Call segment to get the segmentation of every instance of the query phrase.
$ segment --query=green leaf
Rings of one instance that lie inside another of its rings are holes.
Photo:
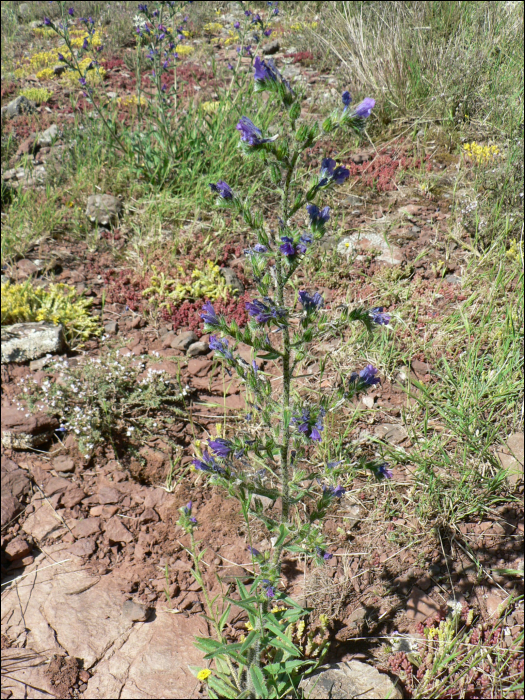
[[[209,638],[203,638],[197,637],[194,642],[197,647],[198,648],[205,653],[210,653],[215,651],[219,648],[223,646],[219,641]]]
[[[250,674],[256,693],[257,697],[262,698],[267,697],[268,693],[264,677],[260,668],[256,666],[252,666],[250,669]]]
[[[289,640],[278,626],[274,624],[269,620],[265,620],[265,628],[271,631],[281,640],[283,644],[285,649],[291,654],[297,657],[301,654],[299,649]],[[276,640],[273,640],[272,643],[276,644]]]
[[[258,612],[257,608],[250,603],[258,599],[251,597],[248,602],[240,601],[234,601],[230,598],[226,598],[227,601],[240,607],[246,610],[250,614],[257,617]]]
[[[236,688],[232,685],[213,675],[208,677],[207,682],[208,686],[212,689],[217,691],[223,697],[235,699],[238,695]]]
[[[227,621],[231,608],[231,604],[228,604],[219,621],[219,629],[221,632],[225,625]]]

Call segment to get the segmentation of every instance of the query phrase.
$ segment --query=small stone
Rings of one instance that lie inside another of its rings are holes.
[[[37,274],[39,271],[39,267],[32,261],[28,259],[23,259],[17,262],[16,268],[19,278],[26,279],[32,276]]]
[[[524,450],[524,433],[514,433],[508,438],[507,442],[507,446],[519,463],[523,466],[525,461]]]
[[[362,402],[367,408],[372,409],[374,406],[374,397],[372,396],[364,396],[361,400]]]
[[[100,518],[94,517],[75,521],[71,527],[74,535],[78,538],[84,538],[99,533],[101,529],[101,522]]]
[[[496,619],[498,616],[498,607],[501,611],[505,602],[501,597],[495,594],[490,594],[486,597],[485,602],[486,606],[489,617]]]
[[[198,341],[198,337],[196,335],[193,331],[187,331],[189,332],[184,332],[174,337],[172,333],[167,335],[165,341],[163,341],[163,344],[169,340],[167,347],[184,351],[188,349],[192,345]]]
[[[54,142],[58,136],[58,125],[54,124],[40,134],[37,138],[37,144],[41,147],[50,147]]]
[[[122,613],[125,619],[134,622],[142,622],[147,620],[150,613],[150,609],[146,606],[135,602],[130,600],[124,601]]]
[[[67,66],[63,64],[58,64],[53,67],[53,72],[56,76],[60,76],[67,71]]]
[[[187,351],[187,356],[192,357],[209,353],[210,349],[208,344],[204,342],[200,341],[190,345]]]
[[[13,561],[21,559],[30,555],[31,553],[31,547],[26,540],[21,537],[16,537],[12,540],[6,545],[5,549],[5,553],[8,560],[12,562]]]
[[[421,590],[426,591],[431,587],[432,583],[432,579],[427,575],[422,576],[417,582],[417,585]]]
[[[37,360],[33,360],[29,363],[29,367],[31,371],[37,372],[43,369],[52,362],[56,359],[47,355]]]
[[[262,46],[262,51],[263,55],[272,55],[279,52],[280,48],[280,43],[277,39],[273,41],[266,44]]]
[[[118,503],[122,498],[123,494],[116,489],[107,486],[99,489],[98,496],[98,500],[101,505],[114,504]]]
[[[348,698],[358,698],[368,700],[374,700],[378,698],[388,698],[395,699],[403,697],[402,693],[386,674],[382,674],[373,667],[360,661],[354,660],[349,662],[342,662],[321,667],[313,674],[302,679],[299,686],[303,691],[305,697],[314,697],[320,700],[330,699],[341,700]]]
[[[16,116],[21,114],[32,113],[36,111],[36,104],[24,96],[21,95],[17,97],[6,106],[2,108],[2,117],[13,118]]]
[[[144,524],[158,522],[159,518],[158,514],[156,512],[153,508],[146,508],[141,515],[139,519],[139,523]]]
[[[245,289],[244,285],[239,279],[237,275],[234,270],[228,267],[221,268],[221,274],[224,278],[227,284],[236,294],[241,295],[244,293]]]
[[[417,226],[413,226],[411,229],[411,232],[415,234],[419,234],[421,232],[421,228]]]
[[[14,406],[3,406],[1,419],[2,443],[7,448],[19,450],[30,449],[46,443],[53,435],[55,429],[60,426],[57,420],[45,414],[40,413],[30,414]]]
[[[106,535],[109,541],[110,546],[115,544],[124,543],[129,543],[133,541],[133,535],[118,518],[111,518],[106,525]]]
[[[444,279],[450,284],[456,285],[460,285],[462,281],[461,278],[453,274],[447,274]]]
[[[377,437],[395,445],[399,444],[405,440],[408,436],[407,430],[402,425],[394,424],[383,424],[375,428],[374,432]]]
[[[72,486],[66,490],[61,499],[61,505],[67,508],[73,508],[81,502],[86,497],[86,493],[82,489],[78,487]]]
[[[407,612],[407,617],[415,622],[423,622],[428,618],[440,613],[440,606],[436,603],[423,591],[417,587],[414,587],[408,599],[406,608]]]
[[[47,354],[61,353],[64,345],[64,336],[62,324],[56,325],[44,322],[39,323],[19,323],[1,327],[1,363],[5,364],[13,362],[19,363],[37,359]]]
[[[419,375],[425,375],[431,371],[431,367],[428,363],[417,360],[413,360],[411,363],[411,366],[414,372]]]
[[[75,556],[84,557],[91,557],[95,553],[96,549],[96,545],[94,540],[92,537],[80,539],[70,546],[67,551]]]
[[[74,470],[75,466],[74,461],[70,458],[64,455],[60,455],[53,459],[52,463],[53,467],[56,471],[63,472],[69,472]]]
[[[119,327],[118,322],[116,321],[108,321],[104,326],[104,330],[107,334],[111,335],[115,335],[118,333]]]
[[[86,211],[86,215],[91,222],[104,226],[108,226],[117,221],[122,212],[123,208],[121,197],[114,197],[113,195],[103,194],[101,195],[98,194],[88,197]]]

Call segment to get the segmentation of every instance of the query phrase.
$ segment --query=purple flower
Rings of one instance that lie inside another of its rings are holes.
[[[343,460],[338,460],[340,461],[332,461],[327,463],[327,468],[331,469],[343,463]]]
[[[73,9],[72,7],[68,9],[68,14],[71,16],[75,15],[74,14],[74,7]]]
[[[254,75],[254,79],[261,82],[268,81],[272,81],[274,82],[278,80],[278,76],[272,65],[263,60],[258,56],[254,59],[254,67],[255,71]]]
[[[245,10],[244,14],[248,17],[252,15],[252,12],[249,10]]]
[[[235,29],[239,29],[240,27],[240,22],[238,21],[236,21],[233,26],[234,26]]]
[[[319,557],[324,559],[325,561],[329,560],[333,558],[333,554],[327,552],[320,547],[316,545],[316,552]]]
[[[322,160],[321,167],[321,178],[317,186],[318,187],[324,186],[330,182],[334,182],[337,184],[341,184],[349,177],[350,173],[348,169],[341,166],[336,167],[336,161],[330,158],[326,158]]]
[[[327,206],[321,210],[314,204],[308,204],[306,208],[309,216],[312,227],[316,229],[322,230],[328,221],[330,217],[330,208]]]
[[[370,116],[371,112],[375,105],[375,100],[372,98],[365,98],[360,104],[355,107],[354,116],[361,119],[366,119]]]
[[[269,138],[262,138],[262,131],[257,127],[253,123],[249,118],[243,116],[235,127],[241,134],[241,140],[251,146],[256,146],[273,141],[277,137]]]
[[[313,241],[313,237],[309,234],[304,234],[300,236],[299,242],[296,247],[296,252],[303,254],[307,251],[307,246]]]
[[[329,486],[323,486],[323,494],[331,498],[341,498],[345,494],[346,490],[341,486],[339,485],[335,487]]]
[[[225,458],[229,455],[233,448],[232,443],[228,440],[222,438],[218,438],[207,443],[209,447],[217,456]]]
[[[264,31],[264,35],[267,37],[271,36],[271,35],[273,31],[272,29],[267,29]]]
[[[86,79],[85,77],[81,77],[80,79],[79,77],[79,83],[83,86],[87,85],[86,84]]]
[[[376,470],[376,474],[381,477],[389,479],[393,478],[393,473],[388,467],[388,465],[389,464],[385,463],[379,466],[378,466]]]
[[[255,321],[259,324],[264,325],[274,320],[278,321],[278,320],[286,315],[286,310],[278,309],[275,305],[269,298],[265,297],[266,305],[262,301],[256,300],[250,302],[246,302],[245,306],[250,316],[254,317]]]
[[[344,112],[347,110],[352,101],[352,99],[351,95],[349,91],[344,91],[342,94],[342,100],[344,107]]]
[[[211,302],[207,301],[203,306],[202,311],[205,313],[201,313],[201,317],[207,325],[212,326],[220,326],[220,320],[217,315]]]
[[[148,10],[147,4],[139,4],[138,7],[138,11],[140,12],[147,13],[147,8]]]
[[[184,507],[184,511],[186,515],[191,515],[192,505],[192,501],[189,501],[187,505]]]
[[[312,297],[305,291],[299,291],[299,296],[300,302],[305,310],[308,312],[324,307],[324,301],[321,295],[317,291]]]
[[[229,348],[228,340],[224,339],[219,339],[215,336],[211,335],[209,341],[209,347],[223,357],[228,360],[234,360],[233,355]]]
[[[43,21],[45,26],[52,26],[52,22],[51,21],[48,17],[44,17],[44,19]]]
[[[223,180],[219,180],[216,184],[210,183],[210,187],[212,191],[217,193],[224,199],[229,200],[233,200],[234,196],[233,192],[229,185]]]
[[[227,64],[227,69],[230,70],[234,70],[234,66],[230,63]]]
[[[275,17],[276,16],[279,14],[279,9],[277,8],[275,8],[272,13]]]
[[[261,15],[257,14],[253,17],[252,22],[253,23],[258,23],[262,25],[262,21],[260,16]]]
[[[64,54],[58,53],[58,60],[61,62],[65,62],[65,57],[62,55]]]
[[[87,50],[89,47],[89,41],[87,37],[85,37],[83,43],[82,48],[83,50]]]
[[[291,421],[297,424],[297,430],[314,441],[321,442],[321,433],[324,429],[322,421],[326,412],[322,407],[319,411],[317,417],[314,423],[311,417],[311,413],[309,408],[303,408],[300,417],[294,417]]]
[[[372,386],[381,382],[380,378],[376,376],[378,371],[373,365],[369,364],[359,373],[359,375],[355,372],[351,374],[350,381],[355,382],[359,380],[362,385],[366,386]]]
[[[391,319],[391,316],[383,312],[383,307],[376,307],[371,309],[370,313],[371,319],[372,317],[373,322],[379,325],[388,325]]]
[[[253,557],[257,557],[261,556],[261,554],[258,550],[251,546],[248,546],[247,548],[250,553]]]
[[[274,587],[270,586],[266,589],[266,596],[269,598],[273,598],[275,595],[275,591]]]
[[[280,251],[285,255],[290,257],[295,255],[297,251],[295,250],[293,239],[287,236],[282,236],[281,239],[283,242],[280,247]]]
[[[257,243],[254,247],[254,251],[257,253],[263,253],[267,252],[267,247],[261,244]]]
[[[217,464],[214,458],[206,451],[204,451],[202,460],[194,459],[192,462],[196,470],[199,470],[209,472],[213,472],[221,474],[225,474],[225,470]]]

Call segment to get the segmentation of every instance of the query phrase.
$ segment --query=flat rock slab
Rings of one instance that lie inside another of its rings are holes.
[[[149,610],[126,600],[117,574],[94,578],[83,569],[82,559],[72,555],[65,544],[47,545],[45,554],[40,554],[26,570],[29,575],[17,582],[17,586],[3,592],[2,609],[2,633],[9,635],[21,626],[28,630],[27,643],[36,655],[66,654],[81,660],[84,669],[92,673],[85,696],[91,698],[195,698],[200,684],[191,673],[189,666],[205,667],[203,656],[193,645],[195,635],[208,636],[207,623],[198,616],[185,617],[158,610],[156,614],[150,613],[145,623],[141,621]],[[20,687],[12,697],[50,697],[46,694],[36,694],[28,687],[23,691],[24,682],[52,692],[46,685],[33,684],[34,676],[22,676]]]
[[[46,671],[48,667],[48,660],[44,654],[39,654],[28,648],[9,648],[2,651],[2,697],[17,699],[56,698],[55,690]]]
[[[201,654],[193,645],[194,635],[208,636],[206,623],[199,617],[193,616],[186,618],[180,615],[158,612],[156,617],[150,622],[137,624],[124,644],[114,653],[98,664],[85,692],[85,696],[93,699],[114,697],[134,699],[167,698],[188,698],[197,697],[197,690],[200,684],[191,673],[189,666],[193,665],[202,667],[206,665]]]
[[[382,674],[372,666],[358,661],[349,661],[322,667],[314,674],[301,681],[300,687],[304,690],[304,697],[322,699],[349,699],[353,698],[366,699],[388,698],[395,699],[403,697],[402,693],[386,674]]]
[[[53,354],[60,353],[64,346],[64,333],[62,325],[57,325],[41,322],[43,323],[20,323],[1,327],[1,364],[20,363],[40,358],[47,354]]]
[[[347,256],[359,250],[368,251],[381,251],[376,260],[388,263],[392,265],[399,265],[403,262],[404,256],[400,249],[387,243],[382,235],[372,232],[365,235],[358,233],[354,234],[341,240],[337,246],[338,253]],[[362,259],[359,254],[356,259]]]

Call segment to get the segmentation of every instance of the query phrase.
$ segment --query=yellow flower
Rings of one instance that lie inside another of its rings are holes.
[[[203,669],[199,671],[197,675],[197,679],[201,681],[206,681],[207,678],[211,675],[211,671],[208,669]]]
[[[254,629],[251,623],[249,621],[247,622],[246,622],[245,626],[248,631],[253,631]]]

